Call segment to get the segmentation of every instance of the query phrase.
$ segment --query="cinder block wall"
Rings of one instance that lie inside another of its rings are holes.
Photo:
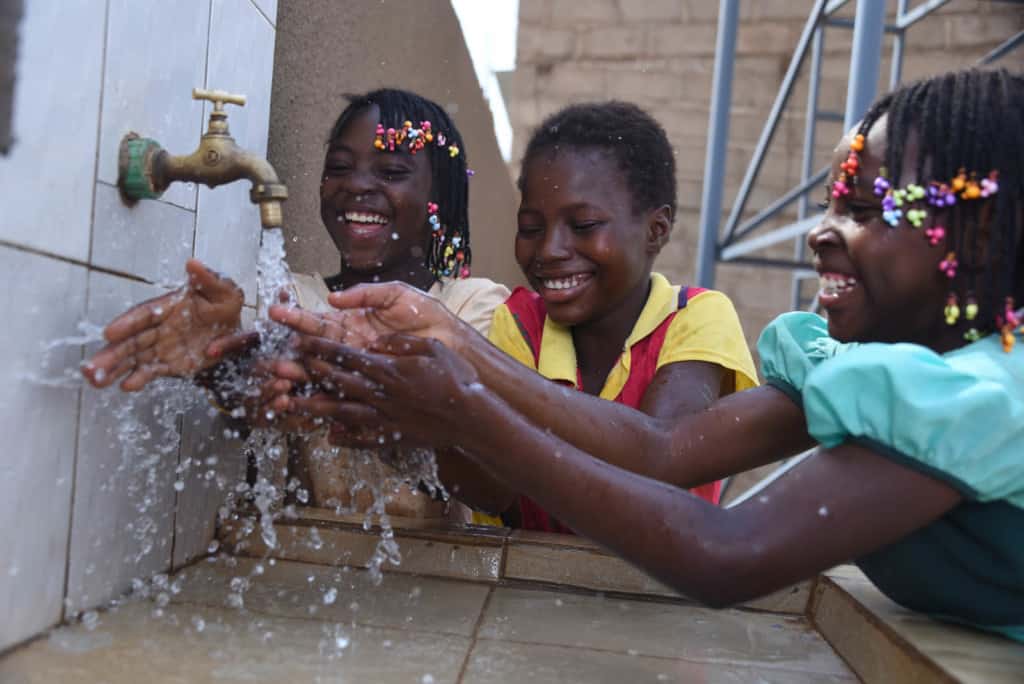
[[[507,101],[515,135],[511,172],[515,175],[529,133],[544,117],[570,102],[617,98],[634,101],[649,110],[666,128],[677,154],[679,206],[673,237],[655,266],[674,282],[686,284],[694,280],[705,147],[719,3],[707,0],[520,0],[517,69],[510,77]],[[738,33],[724,208],[728,212],[812,4],[811,0],[744,0]],[[904,66],[904,81],[971,64],[1024,27],[1024,11],[1018,3],[955,0],[909,30]],[[790,272],[721,265],[715,285],[734,299],[751,345],[768,320],[790,307]],[[747,207],[752,214],[798,182],[808,79],[802,77],[796,88]],[[852,31],[831,27],[826,33],[819,108],[843,111]],[[815,166],[825,165],[842,132],[839,123],[819,123]],[[1018,51],[1001,62],[1009,68],[1024,69],[1024,52]],[[887,86],[891,37],[887,37],[880,88]],[[793,243],[785,243],[769,255],[791,257]],[[849,17],[855,2],[840,15]],[[889,0],[890,13],[895,13],[896,2]]]

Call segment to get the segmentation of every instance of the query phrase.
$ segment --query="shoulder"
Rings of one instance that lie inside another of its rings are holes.
[[[443,279],[430,290],[450,311],[471,325],[479,332],[486,335],[490,327],[495,310],[510,296],[508,288],[487,278],[467,278],[463,279]]]

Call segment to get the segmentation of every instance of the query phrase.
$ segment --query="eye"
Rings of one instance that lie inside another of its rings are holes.
[[[581,221],[577,222],[572,225],[573,230],[577,232],[586,232],[592,230],[598,226],[603,225],[604,221],[590,220],[588,221]]]
[[[411,172],[407,167],[394,165],[384,167],[379,170],[380,175],[388,181],[405,179]]]
[[[520,222],[518,226],[518,234],[523,237],[533,237],[542,234],[544,230],[543,226],[538,224],[524,223]]]
[[[329,161],[325,164],[324,171],[324,175],[330,177],[343,175],[351,170],[351,167],[348,163],[335,161]]]

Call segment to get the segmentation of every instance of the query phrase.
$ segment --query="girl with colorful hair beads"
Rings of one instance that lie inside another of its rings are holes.
[[[340,273],[326,279],[317,274],[294,274],[292,300],[311,311],[326,311],[328,294],[362,283],[394,280],[420,288],[478,332],[487,334],[494,309],[509,295],[508,289],[487,279],[470,277],[471,254],[468,219],[468,171],[462,137],[445,110],[429,99],[404,90],[384,89],[353,96],[332,127],[327,145],[320,188],[321,219],[340,255]],[[306,380],[302,368],[284,359],[256,360],[233,352],[252,343],[252,334],[239,333],[242,296],[235,284],[194,260],[186,264],[191,283],[181,290],[142,303],[112,321],[104,333],[108,343],[82,370],[91,383],[101,388],[120,380],[122,389],[136,391],[158,376],[197,376],[216,393],[218,401],[251,424],[273,426],[287,432],[308,432],[315,426],[301,416],[268,410],[274,398],[293,391]],[[309,469],[314,503],[350,504],[349,486],[370,476],[355,469],[376,470],[381,464],[363,454],[328,452],[320,430],[304,442],[304,461]],[[418,516],[441,507],[407,488],[392,497],[391,513]],[[231,385],[241,374],[248,382],[247,393]],[[326,452],[327,458],[311,458],[316,448]],[[355,505],[363,510],[367,493]]]
[[[878,100],[835,150],[825,218],[807,237],[821,281],[819,300],[829,319],[803,312],[781,315],[761,334],[759,349],[766,385],[724,398],[676,423],[667,434],[623,421],[616,429],[629,435],[586,453],[544,430],[540,422],[521,411],[510,385],[492,380],[504,370],[484,342],[437,308],[410,314],[422,297],[400,286],[365,287],[332,296],[332,324],[358,331],[373,352],[359,351],[319,338],[302,344],[335,363],[328,379],[354,403],[351,413],[435,442],[457,444],[496,480],[529,495],[576,530],[609,547],[688,596],[719,607],[767,593],[852,559],[887,596],[912,609],[1024,640],[1024,348],[1017,305],[1024,296],[1024,77],[1004,71],[963,70],[907,85]],[[681,489],[813,448],[812,454],[746,502],[728,510],[715,507]],[[674,487],[611,465],[616,453],[644,453],[659,448],[676,457]],[[536,402],[566,402],[570,399],[538,396]]]

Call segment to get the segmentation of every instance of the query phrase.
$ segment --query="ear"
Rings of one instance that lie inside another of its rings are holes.
[[[648,253],[652,256],[656,256],[668,241],[673,225],[673,217],[671,208],[667,204],[648,211],[646,223],[646,245]]]

